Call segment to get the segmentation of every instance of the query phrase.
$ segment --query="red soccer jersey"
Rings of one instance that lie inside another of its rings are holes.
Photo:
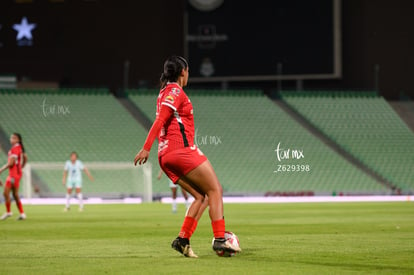
[[[166,107],[171,108],[174,112],[174,116],[167,120],[160,131],[159,138],[158,154],[161,156],[174,150],[186,147],[190,147],[194,145],[194,130],[193,107],[191,102],[181,87],[176,83],[168,83],[166,87],[161,90],[157,100],[157,117],[161,109]]]
[[[12,177],[16,178],[20,178],[22,175],[22,164],[23,154],[21,145],[18,143],[14,145],[13,146],[9,151],[8,154],[8,159],[13,158],[13,164],[9,169],[9,175]]]

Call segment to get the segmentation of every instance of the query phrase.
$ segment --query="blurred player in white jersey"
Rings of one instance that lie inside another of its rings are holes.
[[[75,188],[76,193],[79,201],[79,211],[83,211],[83,207],[82,184],[82,178],[81,171],[83,170],[91,181],[95,180],[94,179],[87,168],[83,164],[79,159],[78,161],[78,156],[76,152],[72,152],[70,156],[70,160],[66,161],[64,168],[63,179],[63,185],[67,187],[66,200],[66,205],[64,209],[65,212],[70,210],[70,200],[73,188]]]

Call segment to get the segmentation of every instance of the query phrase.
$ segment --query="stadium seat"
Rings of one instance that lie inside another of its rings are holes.
[[[409,192],[414,190],[414,157],[414,134],[383,98],[372,92],[360,93],[361,92],[343,93],[331,92],[321,96],[320,93],[307,92],[307,97],[297,95],[293,92],[282,92],[282,99],[315,126],[322,131],[345,150],[357,158],[368,167],[404,191]]]
[[[357,194],[387,194],[390,190],[362,172],[325,145],[290,117],[281,109],[259,91],[194,91],[190,90],[187,92],[193,104],[196,130],[196,139],[200,149],[206,154],[213,165],[226,194],[263,194],[269,192],[289,192],[312,191],[316,194],[330,195],[334,192],[338,192]],[[144,90],[129,90],[129,97],[152,121],[155,117],[155,108],[158,91]],[[279,142],[283,147],[292,149],[299,148],[304,151],[305,158],[297,160],[287,160],[283,162],[278,162],[275,150]],[[310,165],[310,172],[274,172],[279,164],[296,165]],[[307,101],[309,99],[302,96],[294,96],[295,100]]]
[[[35,171],[42,185],[42,195],[47,196],[61,196],[64,192],[62,185],[62,175],[64,163],[72,151],[78,152],[80,159],[85,162],[130,162],[132,166],[134,156],[145,139],[147,132],[106,89],[64,89],[60,90],[0,90],[0,124],[4,133],[21,132],[30,162],[53,162],[62,163],[62,170],[50,172],[44,171]],[[111,176],[110,172],[102,170],[92,171],[96,179],[94,182],[89,182],[85,176],[83,190],[87,195],[112,196],[116,195],[129,196],[136,193],[137,187]],[[151,156],[150,162],[156,162],[156,156]],[[0,160],[5,160],[0,155]]]

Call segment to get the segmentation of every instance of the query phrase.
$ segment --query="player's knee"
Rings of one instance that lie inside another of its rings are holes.
[[[203,202],[205,197],[204,195],[197,193],[193,195],[194,199],[198,201]]]
[[[204,196],[203,200],[203,204],[207,205],[208,203],[208,196]]]
[[[195,200],[203,202],[204,198],[204,196],[200,195],[198,195],[194,197]]]
[[[223,195],[223,190],[222,186],[218,181],[218,191],[221,196]]]
[[[222,196],[223,194],[223,189],[220,183],[218,181],[213,185],[212,192],[215,194]]]
[[[19,197],[18,193],[14,192],[13,193],[13,197],[15,201],[19,201],[20,200]]]

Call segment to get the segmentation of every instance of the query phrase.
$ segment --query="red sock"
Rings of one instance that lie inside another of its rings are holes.
[[[24,212],[23,207],[21,201],[17,202],[19,203],[16,203],[20,213],[21,214],[25,213]]]
[[[7,212],[9,213],[10,211],[11,206],[11,202],[6,202],[5,204]]]
[[[221,220],[212,221],[212,225],[214,236],[214,238],[224,238],[225,236],[225,223],[224,219],[219,219]]]
[[[184,238],[190,239],[191,236],[194,231],[192,230],[193,224],[197,222],[195,219],[189,216],[186,216],[185,218],[179,234],[179,237]]]
[[[189,239],[191,237],[196,229],[198,224],[197,220],[194,219],[194,220],[190,229],[190,235]]]

